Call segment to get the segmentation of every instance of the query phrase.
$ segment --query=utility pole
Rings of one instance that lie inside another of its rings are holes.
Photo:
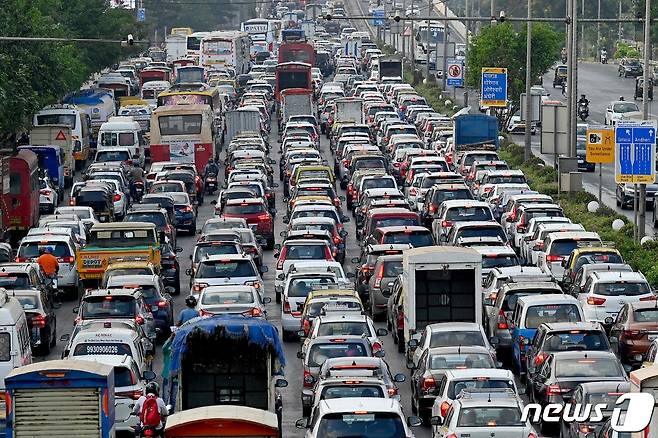
[[[599,56],[601,48],[600,47],[601,38],[600,33],[600,22],[597,22],[597,38],[596,42],[597,58],[600,60]],[[601,0],[598,0],[597,19],[601,19]]]
[[[576,0],[567,0],[567,9],[566,16],[571,18],[567,25],[567,79],[566,77],[568,93],[566,97],[567,101],[567,130],[570,139],[571,132],[576,132],[576,127],[572,123],[573,119],[572,114],[574,111],[574,106],[571,97],[572,86],[573,84],[571,74],[573,70],[573,66],[574,62],[573,57],[573,46],[572,48],[574,31],[573,14],[573,5]],[[569,156],[571,156],[571,140],[569,140]]]
[[[449,26],[449,22],[447,21],[448,13],[447,0],[443,0],[444,10],[444,18],[447,18],[444,21],[443,51],[442,68],[442,90],[446,91],[447,78],[446,65],[446,61],[448,50],[448,46]],[[438,50],[437,52],[437,72],[438,70]]]
[[[571,47],[572,51],[571,55],[572,61],[570,80],[567,85],[570,98],[571,113],[570,150],[569,156],[573,158],[577,157],[577,92],[578,70],[577,41],[578,7],[577,0],[573,0],[572,27],[572,36]]]
[[[495,17],[496,16],[495,9],[495,0],[491,0],[490,3],[490,13],[491,17]]]
[[[426,41],[427,39],[426,48],[426,63],[427,61],[426,70],[426,82],[429,83],[430,73],[430,46],[431,24],[431,20],[427,20],[427,34]],[[428,17],[431,17],[432,13],[432,0],[428,0]],[[435,59],[435,68],[438,69],[438,59]],[[439,58],[436,55],[435,58]]]
[[[643,119],[648,121],[649,117],[648,87],[649,85],[649,62],[651,50],[650,33],[651,0],[645,0],[644,45],[643,91],[642,101],[643,107]],[[640,184],[639,208],[638,229],[638,241],[642,239],[645,235],[646,227],[646,184]]]
[[[586,51],[585,41],[584,22],[581,22],[580,31],[580,55],[581,57],[585,57],[585,49]],[[581,0],[581,17],[584,18],[585,16],[585,0]]]
[[[621,20],[618,25],[618,40],[621,41],[622,37],[622,25]],[[619,0],[618,15],[618,19],[621,19],[622,13],[622,0]]]
[[[524,157],[526,161],[530,159],[532,154],[531,147],[531,132],[532,116],[531,112],[532,104],[531,92],[532,80],[531,68],[532,36],[532,22],[530,21],[532,14],[532,0],[527,0],[527,15],[528,19],[527,26],[526,70],[525,81],[526,81],[525,88],[526,99],[525,100],[525,120],[524,153]]]

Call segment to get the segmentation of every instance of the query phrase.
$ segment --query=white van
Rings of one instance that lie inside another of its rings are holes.
[[[115,147],[128,147],[131,151],[134,164],[143,167],[145,161],[143,133],[139,123],[130,116],[115,116],[110,119],[100,127],[98,139],[97,151],[101,152],[104,148]]]
[[[56,104],[47,106],[34,115],[33,122],[33,126],[66,124],[71,127],[71,137],[73,141],[73,152],[77,160],[82,161],[87,161],[90,145],[90,141],[93,137],[93,131],[92,122],[89,115],[82,106],[70,104]]]
[[[30,334],[26,317],[22,306],[18,300],[8,294],[6,289],[0,287],[0,391],[4,392],[5,387],[4,378],[14,369],[32,363],[32,353],[30,343]]]

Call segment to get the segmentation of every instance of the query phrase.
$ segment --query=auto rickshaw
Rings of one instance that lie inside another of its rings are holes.
[[[643,95],[643,81],[644,81],[642,77],[637,77],[635,83],[634,100],[642,99]],[[653,100],[653,89],[654,83],[652,78],[648,78],[648,98]]]
[[[555,69],[554,73],[553,86],[555,88],[562,85],[567,79],[567,66],[565,65],[558,65]]]

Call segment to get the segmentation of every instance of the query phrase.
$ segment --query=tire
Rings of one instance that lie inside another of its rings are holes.
[[[273,250],[275,243],[274,237],[272,237],[267,239],[266,249],[269,250]]]

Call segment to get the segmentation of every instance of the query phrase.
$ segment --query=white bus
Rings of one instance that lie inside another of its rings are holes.
[[[186,41],[187,55],[194,58],[198,60],[200,54],[200,50],[201,40],[206,36],[210,34],[210,32],[195,32],[188,35],[187,34]]]
[[[267,51],[274,52],[274,44],[276,40],[276,30],[273,21],[263,18],[254,18],[241,23],[241,30],[250,36],[253,44],[261,45],[266,48]]]
[[[209,33],[201,42],[199,65],[210,68],[225,68],[230,67],[234,69],[237,74],[243,74],[248,73],[250,66],[250,49],[251,43],[249,35],[245,32],[237,31],[217,31]]]
[[[428,41],[428,25],[427,21],[421,21],[415,29],[415,37],[416,41],[415,48],[415,63],[426,63],[427,59],[428,44],[430,51],[434,51],[436,44],[439,44],[440,50],[444,41],[445,29],[443,25],[436,22],[431,23]]]

